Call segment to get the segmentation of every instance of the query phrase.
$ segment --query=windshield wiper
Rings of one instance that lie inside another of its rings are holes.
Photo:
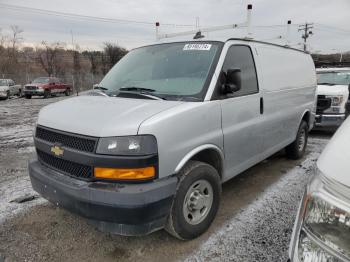
[[[318,83],[318,85],[336,85],[333,83],[321,82],[323,83]]]
[[[162,96],[158,95],[154,93],[152,93],[156,91],[153,89],[138,87],[130,86],[132,87],[123,87],[118,90],[121,92],[127,92],[125,93],[132,92],[130,93],[136,92],[137,94],[145,96],[151,98],[159,100],[160,99],[165,100],[167,99]]]
[[[109,89],[102,86],[96,86],[92,89],[96,90],[95,89],[99,90],[103,90],[104,91]]]
[[[143,92],[141,91],[150,92],[155,92],[155,90],[153,89],[139,87],[133,86],[129,86],[131,87],[122,87],[118,90],[123,91],[136,91]]]

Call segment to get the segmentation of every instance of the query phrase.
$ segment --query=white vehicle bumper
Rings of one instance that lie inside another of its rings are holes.
[[[341,125],[346,118],[346,115],[344,114],[332,114],[328,115],[326,114],[322,114],[320,115],[316,115],[315,119],[315,123],[314,127],[316,128],[321,127],[337,127]]]
[[[7,92],[5,91],[0,91],[0,98],[4,98],[7,97]]]

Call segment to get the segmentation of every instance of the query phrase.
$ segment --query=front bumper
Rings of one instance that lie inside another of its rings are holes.
[[[124,235],[144,235],[163,228],[170,210],[174,194],[176,190],[177,178],[172,177],[147,183],[137,184],[121,184],[106,182],[90,182],[78,180],[50,169],[41,164],[36,160],[29,162],[29,173],[33,189],[49,201],[58,206],[89,219],[99,230],[112,233]]]
[[[325,114],[319,114],[321,115],[317,115],[316,114],[314,127],[316,128],[321,127],[319,128],[326,127],[338,127],[343,123],[346,118],[346,115],[344,114],[333,114],[329,115]]]
[[[24,95],[30,95],[43,96],[44,94],[44,90],[42,89],[26,90],[26,89],[23,91]]]
[[[0,91],[0,98],[6,98],[7,96],[7,92],[5,91]]]

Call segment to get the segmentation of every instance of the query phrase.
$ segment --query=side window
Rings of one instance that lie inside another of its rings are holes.
[[[242,82],[241,90],[235,92],[234,97],[241,96],[257,93],[258,91],[258,85],[256,71],[254,62],[251,50],[249,46],[242,46],[236,45],[230,47],[226,55],[225,61],[222,69],[225,73],[229,69],[235,69],[237,68],[241,70],[241,74]]]
[[[14,86],[15,84],[13,80],[9,80],[9,86]]]

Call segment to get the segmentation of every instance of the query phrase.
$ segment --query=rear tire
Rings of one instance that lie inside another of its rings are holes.
[[[27,99],[31,99],[32,97],[32,95],[26,94],[25,97]]]
[[[67,90],[66,88],[65,94],[66,96],[70,96],[71,92],[72,91],[68,88]]]
[[[298,131],[296,139],[293,143],[286,147],[286,152],[287,158],[295,160],[302,158],[305,152],[307,144],[308,138],[308,124],[303,120],[300,125]]]
[[[193,239],[201,235],[208,229],[215,217],[219,207],[221,192],[221,183],[219,175],[215,168],[205,163],[197,161],[189,161],[180,173],[180,178],[177,189],[165,229],[168,233],[177,238],[183,240],[188,240]]]

